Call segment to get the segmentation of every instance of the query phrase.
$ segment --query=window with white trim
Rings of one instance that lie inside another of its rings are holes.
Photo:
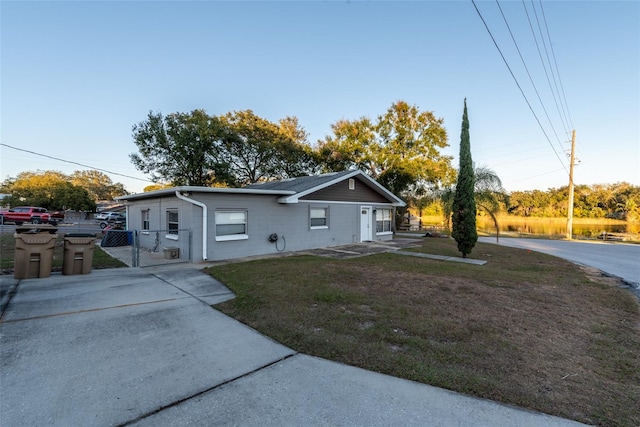
[[[235,240],[248,239],[247,228],[247,211],[243,210],[226,210],[215,212],[216,241]]]
[[[166,217],[167,223],[166,227],[167,231],[167,237],[177,239],[178,235],[179,225],[179,217],[177,209],[170,209],[165,213],[167,213]]]
[[[309,212],[310,222],[310,228],[315,229],[328,228],[328,207],[324,207],[320,208],[316,207],[311,207]]]
[[[142,210],[141,212],[142,230],[149,230],[150,226],[149,219],[149,211],[148,209],[146,210]]]
[[[391,209],[377,209],[375,214],[376,220],[376,233],[391,233],[391,217],[392,219]]]

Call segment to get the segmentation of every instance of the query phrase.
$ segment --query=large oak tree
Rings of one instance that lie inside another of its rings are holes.
[[[70,177],[71,184],[84,188],[92,199],[96,201],[101,200],[112,200],[119,196],[128,194],[122,183],[114,183],[109,176],[102,172],[95,170],[80,170],[72,173]]]
[[[87,190],[81,186],[72,184],[70,177],[58,171],[40,171],[34,172],[27,171],[19,173],[16,178],[7,178],[0,187],[1,192],[11,195],[3,201],[11,206],[26,205],[42,207],[51,210],[71,209],[81,211],[94,211],[96,207],[95,201],[90,196]]]
[[[332,125],[333,135],[328,136],[319,143],[318,152],[325,170],[329,171],[355,169],[361,169],[395,193],[402,196],[424,187],[437,188],[451,184],[455,178],[455,171],[451,164],[451,157],[442,154],[441,150],[448,146],[446,130],[443,126],[443,120],[429,111],[421,112],[416,106],[412,106],[404,101],[397,101],[390,106],[388,110],[374,121],[366,116],[353,121],[341,120]]]
[[[280,120],[278,125],[256,115],[250,110],[231,112],[220,118],[230,137],[226,140],[222,154],[223,163],[227,164],[236,184],[243,185],[273,179],[281,179],[312,174],[315,169],[315,162],[312,151],[306,141],[307,134],[299,124],[296,117],[289,117]]]
[[[133,127],[133,138],[140,152],[129,155],[136,168],[151,175],[152,180],[177,185],[210,186],[218,185],[236,187],[264,180],[279,179],[310,174],[317,170],[314,154],[306,141],[307,135],[295,117],[287,117],[276,124],[256,115],[250,110],[230,112],[222,116],[210,116],[202,110],[195,110],[190,113],[175,113],[164,116],[160,113],[149,113],[147,119]]]
[[[219,119],[208,115],[202,110],[195,110],[190,113],[175,113],[164,116],[160,113],[149,112],[146,120],[133,126],[133,137],[139,153],[130,154],[131,161],[138,170],[150,174],[152,181],[168,182],[177,185],[207,186],[219,181],[228,181],[228,169],[226,164],[221,163],[221,150],[228,137]]]

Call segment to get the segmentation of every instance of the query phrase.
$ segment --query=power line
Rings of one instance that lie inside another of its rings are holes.
[[[559,144],[561,139],[559,138],[555,128],[542,99],[535,84],[527,66],[514,35],[503,11],[498,0],[496,0],[496,4],[497,4],[504,21],[511,36],[511,38],[514,44],[532,85],[547,119]]]
[[[510,160],[510,161],[497,164],[492,164],[492,166],[496,167],[506,165],[510,165],[515,163],[529,161],[535,159],[542,158],[548,156],[548,154],[539,154],[541,155],[537,155],[524,158],[520,158],[517,160]]]
[[[489,28],[478,8],[475,2],[475,0],[471,0],[472,3],[484,25],[500,55],[502,58],[510,73],[521,93],[540,128],[545,136],[556,156],[562,165],[567,174],[569,173],[563,161],[557,152],[540,121],[537,116],[524,92],[502,52]]]
[[[539,46],[535,31],[532,24],[531,19],[526,6],[525,0],[522,0],[522,2],[533,37],[545,75],[559,115],[565,131],[568,134],[567,124],[564,120],[559,108],[557,99],[551,83],[551,80],[547,71],[547,67],[543,58],[542,53]],[[533,11],[535,15],[539,30],[541,39],[546,53],[546,44],[543,37],[534,3],[532,0],[532,5]],[[553,76],[553,71],[549,63],[549,68]],[[548,59],[548,52],[547,54],[547,61]],[[555,75],[554,80],[555,82]]]
[[[5,147],[35,155],[55,160],[88,168],[103,172],[110,174],[124,177],[151,183],[155,183],[153,181],[146,179],[135,177],[128,175],[110,171],[92,166],[79,163],[40,153],[12,146],[4,143],[0,143],[0,145]]]
[[[517,180],[513,180],[506,183],[504,184],[506,185],[512,183],[514,183],[524,181],[542,176],[547,175],[554,173],[556,173],[561,171],[564,169],[557,169],[555,170],[546,172],[532,176],[523,178]]]
[[[506,147],[519,146],[521,146],[526,143],[536,141],[540,139],[541,138],[532,138],[523,141],[511,142],[511,143],[493,146],[484,147],[478,148],[474,148],[474,153],[478,152],[489,151],[493,150],[502,149]]]
[[[532,148],[528,148],[523,150],[515,151],[510,151],[497,154],[486,154],[486,156],[492,158],[492,159],[520,154],[527,153],[534,151],[538,152],[540,149],[539,147],[536,147]],[[478,153],[482,153],[482,150],[474,150],[474,156]]]
[[[537,10],[536,11],[534,0],[531,0],[532,6],[536,20],[538,28],[543,45],[548,65],[552,75],[553,81],[555,88],[555,93],[552,88],[552,94],[556,103],[556,107],[558,103],[556,97],[556,93],[560,98],[560,94],[556,78],[556,74],[552,65],[549,55],[549,50],[551,46],[551,42],[550,38],[551,37],[547,37],[548,41],[549,49],[547,47],[547,43],[544,36],[540,23]],[[559,114],[562,118],[562,114],[559,108],[557,107]],[[563,102],[560,102],[561,107]],[[548,31],[547,34],[549,36]]]
[[[554,63],[558,77],[562,94],[564,100],[564,104],[560,103],[563,105],[563,111],[565,114],[565,120],[570,124],[572,129],[574,128],[573,125],[567,101],[558,66],[555,54],[553,47],[553,43],[551,43],[551,39],[542,3],[542,1],[540,0],[540,8],[542,13],[543,19],[547,34],[547,38],[548,38],[550,42],[550,46]]]

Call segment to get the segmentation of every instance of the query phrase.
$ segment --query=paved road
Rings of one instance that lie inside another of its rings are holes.
[[[508,238],[501,238],[499,244],[506,246],[528,249],[549,254],[581,264],[597,268],[608,274],[620,277],[633,286],[637,294],[640,290],[640,245],[584,241],[545,240],[539,239]],[[480,237],[478,241],[489,243],[496,243],[496,238]]]

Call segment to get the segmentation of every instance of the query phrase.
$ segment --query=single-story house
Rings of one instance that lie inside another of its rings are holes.
[[[403,201],[361,171],[344,171],[254,184],[241,188],[225,188],[184,186],[124,196],[117,198],[126,204],[128,230],[139,230],[142,236],[152,230],[162,230],[163,238],[170,239],[176,248],[186,249],[191,248],[192,261],[226,259],[349,244],[366,241],[388,240],[393,237],[394,208],[406,205]],[[192,231],[186,235],[178,231],[187,229]]]

